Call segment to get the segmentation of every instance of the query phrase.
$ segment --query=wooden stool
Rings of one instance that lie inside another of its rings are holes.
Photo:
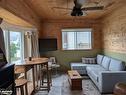
[[[41,90],[46,90],[47,87],[47,91],[49,89],[47,85],[49,84],[51,87],[52,83],[51,73],[51,69],[52,68],[48,67],[48,76],[47,75],[47,67],[42,65],[40,67],[40,73],[41,71],[40,76],[40,86]],[[46,78],[48,77],[48,79],[49,77],[49,83],[47,78],[47,80],[43,80]]]
[[[115,86],[114,91],[114,95],[126,95],[126,83],[117,83]]]
[[[47,72],[45,68],[43,68],[41,72],[42,76],[41,75],[42,78],[41,85],[43,85],[43,83],[47,83],[47,81],[44,81],[44,77],[47,77]],[[48,69],[49,77],[49,81],[52,86],[52,80],[51,73],[52,69],[50,68]]]
[[[21,94],[22,95],[24,95],[24,88],[22,87],[25,87],[25,94],[28,95],[27,84],[28,81],[25,79],[17,79],[15,80],[16,86],[16,88],[20,88]]]

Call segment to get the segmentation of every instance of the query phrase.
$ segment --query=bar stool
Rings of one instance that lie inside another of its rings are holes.
[[[15,87],[16,89],[20,89],[20,92],[21,94],[20,95],[28,95],[27,83],[29,82],[27,81],[26,76],[23,75],[24,74],[25,68],[24,67],[17,67],[17,66],[15,66],[15,76],[18,75],[18,77],[16,77],[16,79],[15,79],[15,83],[16,84]],[[24,91],[25,91],[25,94],[24,94]],[[19,76],[20,74],[21,76]],[[26,88],[24,89],[24,87]],[[22,74],[22,75],[21,74]]]
[[[40,71],[41,69],[41,74],[40,79],[41,77],[40,82],[41,89],[42,88],[47,88],[45,85],[48,83],[47,80],[44,79],[47,77],[47,71],[45,66],[41,65],[40,69],[41,67]],[[51,70],[52,70],[50,66],[48,66],[48,73],[49,77],[48,75],[49,79],[49,84],[52,85],[52,83]]]
[[[21,95],[26,95],[28,95],[27,88],[27,82],[29,82],[25,79],[17,79],[15,80],[16,86],[16,88],[19,88],[21,93]],[[24,93],[24,86],[25,88],[25,94]]]
[[[42,71],[41,75],[42,73],[42,86],[43,84],[43,83],[47,83],[47,81],[44,81],[44,78],[48,76],[47,75],[46,73],[47,73],[45,68],[43,68]],[[52,84],[52,80],[51,73],[52,69],[50,67],[48,70],[49,76],[49,80],[51,86]]]
[[[115,86],[114,91],[114,95],[126,95],[126,83],[117,83]]]

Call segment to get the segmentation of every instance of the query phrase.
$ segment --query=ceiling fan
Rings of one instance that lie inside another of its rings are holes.
[[[82,7],[82,6],[84,3],[85,2],[88,0],[74,0],[74,5],[73,9],[71,8],[66,8],[58,7],[54,7],[52,8],[62,9],[71,10],[71,16],[83,16],[85,12],[85,14],[87,14],[86,11],[99,10],[103,10],[104,8],[104,6],[100,6],[98,5],[97,7],[98,2],[93,2],[96,3],[96,6],[90,7]]]

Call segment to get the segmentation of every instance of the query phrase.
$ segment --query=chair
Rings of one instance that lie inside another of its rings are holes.
[[[45,66],[41,66],[41,78],[40,85],[43,85],[43,83],[47,83],[47,81],[43,81],[45,80],[43,79],[47,77],[47,71]],[[49,81],[52,86],[52,79],[51,74],[52,68],[51,70],[50,66],[48,66],[48,74],[49,72],[48,76],[49,74],[48,78],[49,76]]]
[[[15,81],[16,86],[15,87],[16,89],[20,89],[20,93],[22,93],[19,95],[28,95],[28,91],[27,86],[28,81],[24,78],[26,76],[21,76],[21,78],[19,75],[24,73],[24,68],[20,67],[15,67],[15,76],[18,75],[19,77],[16,78]],[[25,86],[25,90],[24,88]]]
[[[55,69],[55,75],[59,74],[57,72],[57,68],[61,67],[59,66],[61,65],[57,64],[56,59],[55,57],[50,57],[49,60],[48,64],[50,65],[52,69]]]
[[[21,95],[24,95],[24,88],[25,86],[25,92],[26,94],[25,95],[28,95],[27,90],[27,82],[29,82],[25,79],[17,79],[15,80],[16,88],[19,88],[21,93]]]

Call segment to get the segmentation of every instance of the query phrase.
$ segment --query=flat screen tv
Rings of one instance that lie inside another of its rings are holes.
[[[39,52],[52,51],[58,50],[57,49],[57,39],[55,38],[50,38],[46,39],[39,39]]]

